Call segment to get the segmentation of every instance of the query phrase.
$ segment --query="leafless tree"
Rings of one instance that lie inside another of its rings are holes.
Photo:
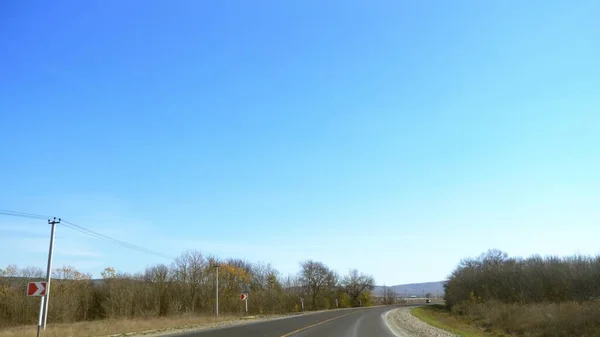
[[[327,290],[332,290],[336,284],[336,275],[323,263],[311,260],[307,260],[300,264],[301,268],[299,280],[306,294],[310,299],[312,309],[316,309],[319,307],[317,303],[318,298],[324,296]]]
[[[344,277],[342,281],[342,285],[346,292],[350,297],[351,302],[355,305],[361,305],[361,295],[365,294],[365,292],[370,292],[374,287],[374,278],[371,276],[363,274],[359,274],[358,270],[354,269],[349,271],[349,274]]]

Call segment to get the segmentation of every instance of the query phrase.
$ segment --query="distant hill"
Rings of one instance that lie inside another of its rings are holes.
[[[425,294],[430,293],[435,296],[438,295],[443,296],[443,281],[436,281],[438,282],[433,282],[417,283],[400,285],[388,286],[390,288],[396,293],[396,296],[411,296],[413,295],[421,297],[425,292]],[[373,293],[376,296],[382,296],[384,287],[382,286],[375,286]]]

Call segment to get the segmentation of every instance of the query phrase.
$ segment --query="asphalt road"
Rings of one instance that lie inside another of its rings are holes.
[[[383,320],[384,313],[397,307],[394,306],[383,306],[385,307],[362,308],[343,310],[328,311],[260,322],[218,329],[195,332],[189,332],[173,335],[179,337],[396,337],[388,328]]]

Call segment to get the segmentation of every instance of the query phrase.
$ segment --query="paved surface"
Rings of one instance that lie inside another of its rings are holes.
[[[180,333],[168,336],[187,337],[396,337],[389,329],[384,321],[383,314],[398,307],[390,306],[385,307],[363,308],[329,311],[261,322],[205,331]]]

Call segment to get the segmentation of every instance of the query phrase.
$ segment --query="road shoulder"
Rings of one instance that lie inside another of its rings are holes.
[[[495,334],[491,334],[484,331],[480,328],[460,319],[460,318],[453,315],[442,305],[431,305],[429,306],[424,306],[412,309],[411,314],[427,324],[444,330],[452,333],[453,335],[463,337],[487,337],[496,336]]]
[[[384,314],[384,320],[388,326],[388,327],[396,336],[401,337],[455,337],[456,335],[426,323],[413,315],[412,316],[411,309],[413,308],[406,307],[400,308],[389,311]]]

